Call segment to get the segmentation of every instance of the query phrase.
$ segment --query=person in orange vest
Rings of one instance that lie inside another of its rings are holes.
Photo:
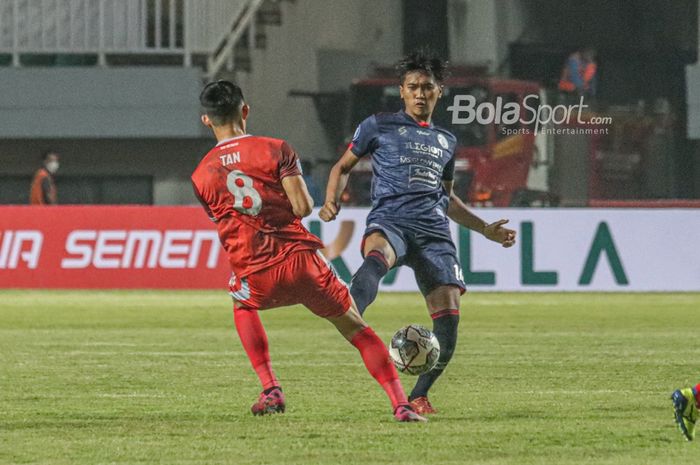
[[[561,93],[571,97],[587,96],[592,97],[596,96],[597,86],[597,65],[595,61],[596,51],[591,47],[587,47],[579,51],[574,52],[569,56],[563,69],[562,70],[558,88]]]
[[[59,154],[54,151],[46,151],[43,156],[43,167],[37,170],[32,181],[30,192],[30,205],[52,205],[57,204],[57,192],[55,182],[53,177],[59,167]]]

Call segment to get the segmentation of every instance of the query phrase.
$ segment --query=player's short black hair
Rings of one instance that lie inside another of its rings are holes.
[[[403,84],[406,75],[411,72],[419,71],[433,76],[437,82],[442,83],[448,76],[448,62],[439,58],[433,53],[426,49],[419,49],[408,54],[401,59],[396,65],[396,70],[401,83]]]
[[[219,80],[207,84],[202,91],[199,98],[201,106],[214,125],[220,126],[235,119],[239,116],[240,110],[244,102],[244,98],[240,87],[228,81],[223,80]]]

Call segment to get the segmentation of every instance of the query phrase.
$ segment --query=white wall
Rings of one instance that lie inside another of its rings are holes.
[[[686,66],[686,91],[687,113],[687,137],[691,139],[700,139],[700,60],[692,65]],[[698,50],[700,50],[700,32],[697,38],[698,42]],[[698,30],[700,31],[700,13],[698,16]]]
[[[490,1],[468,0],[452,0],[449,5],[450,49],[451,59],[454,63],[465,64],[487,64],[490,70],[494,70],[498,61],[497,14],[497,3]]]
[[[16,140],[0,140],[0,169],[3,173],[28,174],[36,168],[40,151],[51,146],[63,153],[62,173],[127,174],[135,171],[155,175],[154,198],[157,204],[179,204],[193,202],[188,175],[211,142],[199,123],[197,97],[201,87],[199,69],[163,68],[153,74],[141,67],[130,74],[122,69],[77,68],[13,70],[5,67],[0,85],[0,135]],[[249,125],[249,132],[287,139],[304,158],[335,160],[337,147],[329,147],[312,99],[288,97],[289,90],[319,91],[320,87],[318,50],[354,57],[336,82],[326,83],[326,87],[347,88],[353,79],[367,76],[369,62],[391,64],[399,59],[402,51],[401,0],[298,0],[294,2],[282,2],[282,26],[266,25],[267,49],[252,51],[252,73],[236,73],[252,110]],[[16,119],[18,105],[25,108],[21,120]],[[75,137],[88,137],[103,139],[80,141]],[[34,85],[22,76],[35,76]],[[36,111],[48,102],[50,110]],[[91,93],[81,90],[92,82]],[[118,140],[142,136],[142,140]],[[43,91],[36,95],[32,93],[32,88]],[[160,75],[175,77],[164,80]],[[156,138],[173,137],[170,141]]]
[[[121,137],[200,137],[204,134],[198,119],[199,106],[197,98],[201,84],[199,69],[178,67],[124,67],[112,68],[90,67],[25,67],[25,68],[0,68],[0,138],[30,138],[34,139],[68,137],[104,138]]]
[[[266,26],[267,49],[253,51],[251,73],[238,73],[238,80],[252,109],[249,124],[250,132],[283,138],[289,141],[303,158],[335,159],[337,148],[328,146],[318,115],[311,98],[288,97],[289,90],[320,91],[321,87],[317,54],[319,50],[334,51],[356,57],[357,63],[350,63],[344,82],[337,82],[337,88],[347,88],[353,79],[367,76],[369,61],[391,65],[400,58],[402,50],[401,19],[401,0],[299,0],[295,2],[282,2],[282,26]]]
[[[494,1],[472,0],[449,0],[449,43],[452,62],[460,64],[483,64],[488,66],[490,72],[497,72],[500,65],[507,59],[509,43],[522,38],[536,35],[536,27],[529,21],[528,8],[526,0],[504,0]]]

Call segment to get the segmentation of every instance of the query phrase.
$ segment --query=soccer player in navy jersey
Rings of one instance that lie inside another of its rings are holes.
[[[454,156],[457,139],[451,132],[432,124],[431,119],[437,101],[442,95],[446,63],[423,52],[414,52],[401,60],[397,66],[400,82],[400,92],[405,108],[395,113],[382,113],[370,116],[358,126],[350,146],[330,172],[325,203],[318,214],[323,221],[334,221],[340,208],[340,197],[346,186],[350,172],[363,156],[371,155],[373,171],[372,203],[362,244],[363,263],[353,277],[350,291],[361,315],[376,297],[380,280],[392,267],[406,265],[414,270],[418,286],[425,299],[441,349],[439,360],[435,368],[419,377],[409,399],[416,412],[422,414],[437,413],[428,400],[428,391],[444,370],[453,355],[457,339],[460,299],[466,288],[450,231],[448,218],[508,248],[515,244],[515,231],[504,227],[505,219],[489,224],[473,214],[453,192]]]

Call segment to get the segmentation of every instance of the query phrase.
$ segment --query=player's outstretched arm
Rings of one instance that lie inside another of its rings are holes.
[[[443,181],[443,184],[450,197],[447,214],[450,219],[467,228],[480,233],[488,239],[499,243],[505,248],[515,245],[516,231],[503,227],[503,225],[509,222],[506,218],[489,224],[471,212],[468,208],[452,190],[453,181]]]
[[[339,160],[331,169],[327,186],[325,202],[319,213],[320,218],[327,223],[335,219],[340,209],[340,198],[342,193],[346,188],[350,172],[354,166],[358,163],[360,158],[348,149]]]
[[[294,215],[298,217],[305,217],[311,214],[313,207],[313,200],[301,175],[283,177],[281,181],[283,188],[291,204]]]

